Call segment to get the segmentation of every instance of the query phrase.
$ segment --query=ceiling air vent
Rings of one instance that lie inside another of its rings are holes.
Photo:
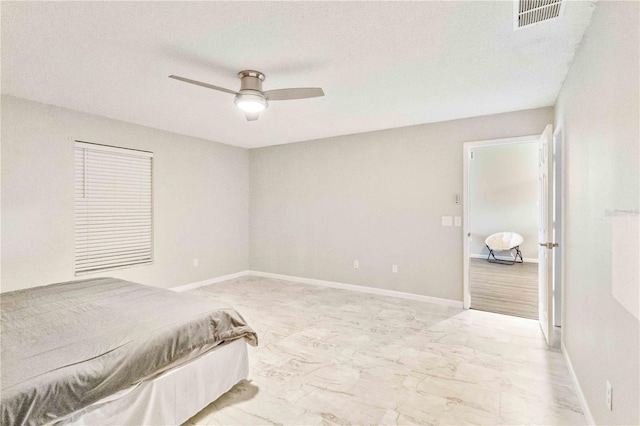
[[[564,0],[515,0],[514,11],[514,29],[517,29],[537,24],[541,22],[556,18],[561,16],[564,4]]]

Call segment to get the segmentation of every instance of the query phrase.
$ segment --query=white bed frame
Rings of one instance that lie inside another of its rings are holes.
[[[72,414],[62,421],[58,420],[53,424],[92,425],[180,425],[193,416],[230,389],[240,381],[248,377],[248,356],[247,345],[244,339],[238,339],[218,347],[183,365],[169,370],[150,380],[144,381],[137,385],[119,392]]]

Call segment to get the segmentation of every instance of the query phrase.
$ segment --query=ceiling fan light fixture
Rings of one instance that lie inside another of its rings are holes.
[[[240,80],[240,89],[238,92],[222,87],[175,75],[170,75],[169,78],[196,85],[221,92],[235,95],[234,104],[243,111],[247,121],[254,121],[258,119],[261,111],[265,110],[268,106],[268,101],[279,101],[312,98],[324,96],[324,91],[320,88],[289,88],[263,91],[262,86],[265,76],[261,72],[253,70],[245,70],[238,73]]]
[[[267,99],[259,92],[251,93],[242,92],[237,94],[234,101],[237,106],[242,110],[246,112],[253,113],[262,111],[268,107]]]

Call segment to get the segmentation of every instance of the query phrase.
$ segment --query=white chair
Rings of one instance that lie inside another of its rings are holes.
[[[499,232],[489,236],[485,241],[485,245],[489,250],[487,261],[494,263],[507,264],[512,265],[517,262],[519,263],[523,263],[523,258],[519,247],[523,242],[523,238],[520,234],[513,232]],[[495,251],[508,251],[515,257],[511,261],[499,259],[495,257]],[[515,249],[515,255],[512,253]],[[518,256],[520,259],[518,262]]]

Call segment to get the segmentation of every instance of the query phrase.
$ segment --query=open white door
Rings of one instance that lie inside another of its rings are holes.
[[[538,300],[539,306],[539,321],[548,345],[553,345],[553,295],[552,284],[553,264],[551,251],[555,245],[552,240],[553,232],[553,189],[552,136],[553,132],[552,125],[548,125],[539,139],[539,169],[538,173],[539,183],[538,199],[539,211],[538,249],[539,253],[538,281],[539,296]]]

